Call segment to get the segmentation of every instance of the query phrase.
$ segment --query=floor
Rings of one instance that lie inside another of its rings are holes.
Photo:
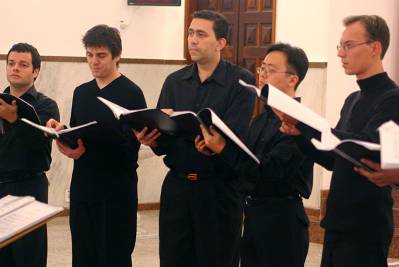
[[[159,266],[158,251],[158,211],[140,211],[138,214],[138,219],[137,240],[135,249],[132,258],[134,267],[155,267]],[[71,242],[69,230],[68,217],[60,217],[55,219],[48,224],[48,238],[49,242],[48,261],[48,267],[71,267]],[[311,243],[305,266],[308,267],[316,267],[320,266],[321,253],[322,247],[320,244]]]
[[[158,251],[158,211],[140,211],[138,214],[138,219],[137,240],[135,249],[132,258],[134,267],[155,267],[159,266]],[[48,245],[49,249],[48,254],[48,267],[71,267],[71,242],[69,230],[68,217],[60,217],[51,221],[48,225]],[[306,267],[314,267],[319,266],[320,262],[322,245],[311,243],[307,260]]]

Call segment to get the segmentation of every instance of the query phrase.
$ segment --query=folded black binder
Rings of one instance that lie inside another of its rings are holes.
[[[33,127],[40,130],[45,133],[47,137],[57,139],[61,142],[72,148],[76,148],[78,146],[77,141],[80,138],[89,138],[93,136],[103,134],[100,129],[99,124],[95,121],[90,122],[85,124],[70,128],[62,129],[64,130],[56,131],[55,129],[37,124],[25,118],[21,118],[21,122],[22,121]]]
[[[350,140],[345,140],[335,147],[332,151],[342,158],[348,161],[357,167],[360,167],[369,171],[374,172],[367,165],[360,161],[363,157],[380,163],[380,151],[376,150],[371,150],[360,144],[353,142]]]
[[[26,118],[31,121],[35,123],[40,124],[40,120],[33,106],[27,102],[22,99],[12,95],[4,93],[0,93],[0,98],[4,100],[6,103],[11,104],[13,100],[15,100],[18,107],[17,111],[19,119],[20,118]]]

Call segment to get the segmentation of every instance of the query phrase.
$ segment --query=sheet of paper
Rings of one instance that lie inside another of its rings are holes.
[[[0,218],[13,211],[34,201],[34,197],[29,196],[21,197],[20,197],[9,195],[6,196],[0,199]]]
[[[327,120],[321,116],[300,103],[273,86],[269,84],[268,86],[267,103],[270,106],[292,117],[297,120],[302,122],[315,129],[322,133],[326,132],[330,132],[330,126]],[[241,80],[240,79],[240,84],[246,87],[250,87],[252,92],[255,90],[253,85],[248,84]],[[260,95],[259,88],[256,95]]]
[[[5,215],[0,218],[0,242],[5,240],[39,223],[63,210],[61,209],[63,208],[51,206],[37,201],[33,201],[33,202]]]
[[[332,134],[331,134],[330,138],[332,139],[323,143],[322,143],[315,139],[310,140],[312,143],[317,149],[327,151],[333,150],[338,146],[341,144],[346,143],[354,143],[362,146],[370,150],[374,151],[378,151],[382,148],[379,144],[351,139],[340,140]]]
[[[111,110],[116,118],[119,119],[122,114],[124,113],[128,113],[129,111],[129,110],[114,103],[108,100],[101,97],[97,97],[98,99],[111,109]]]
[[[381,167],[384,169],[395,169],[399,168],[399,126],[395,123],[392,120],[381,125],[378,130],[379,130],[381,147]]]
[[[244,151],[253,159],[259,164],[260,164],[260,161],[252,152],[228,127],[213,111],[209,109],[211,111],[212,121],[214,125],[218,128],[225,134]]]

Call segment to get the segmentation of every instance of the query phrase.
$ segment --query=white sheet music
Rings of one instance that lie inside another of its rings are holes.
[[[8,195],[0,199],[0,217],[2,217],[7,214],[15,210],[32,202],[35,200],[34,197],[29,196],[21,197],[11,196],[13,195]]]
[[[399,168],[399,126],[395,123],[392,120],[381,125],[378,130],[379,130],[381,147],[381,167],[384,169],[395,169]]]
[[[30,197],[21,197],[5,196],[6,199],[2,198],[0,202],[5,205],[3,207],[2,205],[4,215],[0,216],[0,242],[1,242],[35,225],[58,213],[64,209],[60,207],[55,207],[47,204],[36,201]],[[16,203],[20,204],[27,201],[31,201],[24,205],[17,207],[18,205]],[[9,209],[12,205],[14,208],[11,212]],[[4,211],[8,210],[8,212],[4,212]]]

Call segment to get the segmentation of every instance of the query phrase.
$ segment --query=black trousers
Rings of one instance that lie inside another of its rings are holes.
[[[5,247],[0,250],[0,267],[45,267],[47,263],[47,232],[46,225],[37,229],[18,240]],[[44,174],[22,181],[0,184],[0,199],[8,194],[16,196],[33,196],[37,200],[46,203],[48,202],[48,181],[46,175]]]
[[[309,246],[308,221],[302,202],[299,198],[291,199],[277,199],[264,201],[261,205],[260,203],[245,207],[244,231],[241,246],[241,267],[303,267],[305,262]]]
[[[135,245],[136,235],[137,213],[137,196],[133,196],[129,199],[121,200],[110,200],[92,203],[88,202],[75,202],[72,198],[70,205],[70,224],[72,240],[72,267],[132,267],[131,256]]]
[[[323,247],[321,267],[383,267],[387,266],[387,259],[389,250],[390,240],[382,243],[380,242],[372,243],[357,239],[352,237],[348,234],[340,233],[327,230],[326,229]]]
[[[233,189],[228,182],[216,178],[203,180],[190,181],[178,176],[170,171],[163,182],[161,196],[160,219],[159,223],[160,227],[159,233],[160,237],[160,267],[238,267],[239,261],[239,243],[241,234],[242,206],[239,196]]]

